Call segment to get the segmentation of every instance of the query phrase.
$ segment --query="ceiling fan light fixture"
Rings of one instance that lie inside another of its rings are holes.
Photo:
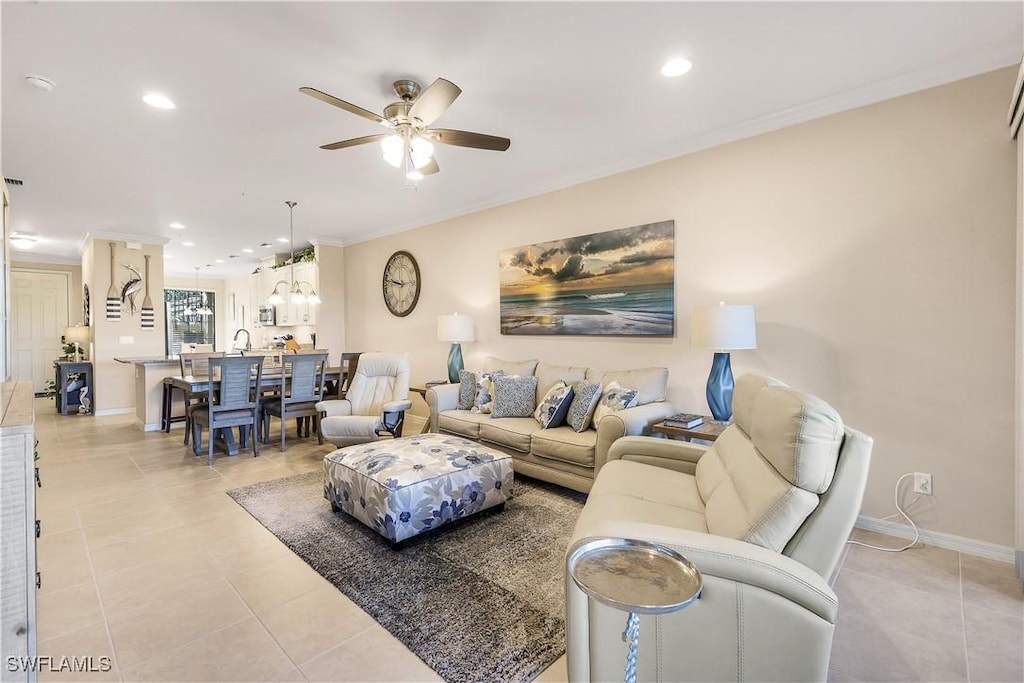
[[[381,141],[382,154],[385,161],[396,168],[401,166],[404,154],[404,140],[398,135],[390,135]]]
[[[428,140],[419,136],[412,138],[410,152],[413,165],[418,169],[430,162],[433,152],[433,144]]]

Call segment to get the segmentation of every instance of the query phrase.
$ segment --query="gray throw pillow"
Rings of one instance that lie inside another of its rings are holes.
[[[495,376],[493,380],[494,388],[494,397],[491,418],[518,417],[532,417],[536,406],[536,390],[538,379],[534,376],[529,377],[507,376]]]
[[[602,394],[602,385],[598,382],[591,382],[584,380],[573,384],[574,395],[567,414],[566,421],[576,432],[583,432],[589,427],[595,410]]]
[[[471,410],[474,406],[475,401],[478,389],[476,374],[462,369],[459,374],[460,385],[458,399],[458,409],[463,410]]]

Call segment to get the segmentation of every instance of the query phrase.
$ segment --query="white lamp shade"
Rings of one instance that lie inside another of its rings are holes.
[[[473,321],[471,316],[455,314],[438,316],[437,331],[438,341],[445,342],[470,342],[474,341],[473,327]]]
[[[695,307],[693,311],[691,345],[695,348],[706,348],[724,351],[757,348],[755,317],[754,306],[750,305],[723,305]]]
[[[82,345],[87,345],[90,340],[90,328],[86,326],[75,326],[66,328],[64,333],[65,343],[76,343]]]

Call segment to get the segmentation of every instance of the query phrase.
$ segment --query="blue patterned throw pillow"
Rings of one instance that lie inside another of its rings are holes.
[[[494,400],[491,414],[492,418],[517,417],[531,417],[536,407],[536,392],[538,379],[534,376],[528,377],[509,376],[504,375],[493,378],[494,390]]]
[[[505,374],[502,370],[492,372],[484,372],[477,376],[477,390],[472,409],[473,412],[478,413],[488,414],[492,412],[494,391],[493,382],[494,378]]]
[[[462,369],[459,374],[460,385],[458,399],[458,409],[463,410],[471,410],[474,405],[478,391],[476,374]]]
[[[613,380],[605,389],[596,407],[593,417],[594,425],[598,425],[603,418],[615,412],[636,406],[638,402],[638,391],[634,389],[626,389]]]
[[[562,425],[565,421],[574,393],[572,387],[566,385],[564,381],[559,381],[549,389],[535,410],[534,417],[543,429],[554,428]]]
[[[602,395],[602,385],[598,382],[591,382],[584,380],[573,384],[574,395],[567,413],[566,422],[577,432],[584,432],[590,425],[596,406]]]

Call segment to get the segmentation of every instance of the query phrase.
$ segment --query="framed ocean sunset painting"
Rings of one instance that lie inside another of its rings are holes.
[[[573,335],[672,336],[674,329],[674,221],[664,221],[535,244],[502,251],[499,256],[500,282],[500,333],[511,335]]]

